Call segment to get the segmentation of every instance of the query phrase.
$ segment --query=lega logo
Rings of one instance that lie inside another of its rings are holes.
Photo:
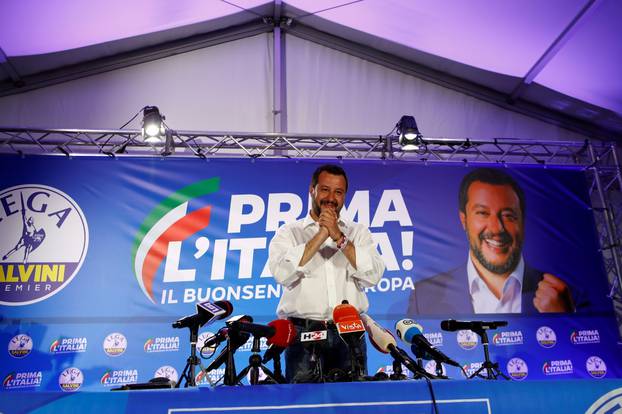
[[[557,341],[556,334],[554,330],[547,326],[542,326],[537,330],[536,335],[537,342],[544,348],[551,348],[555,346]]]
[[[159,367],[155,372],[154,375],[155,378],[160,377],[168,378],[170,380],[177,382],[178,380],[178,374],[175,368],[171,366],[167,365]]]
[[[31,353],[33,347],[33,343],[31,337],[27,335],[23,334],[18,334],[12,338],[9,342],[8,347],[8,352],[12,357],[17,358],[23,358],[27,356]]]
[[[104,340],[103,344],[103,348],[106,354],[113,357],[118,356],[124,353],[127,348],[127,340],[125,336],[120,333],[116,332],[108,335]]]
[[[459,346],[465,350],[469,350],[475,348],[478,344],[478,339],[477,335],[473,332],[469,330],[460,330],[457,334],[457,341]]]
[[[521,358],[515,357],[516,358],[511,358],[508,362],[506,366],[507,371],[511,378],[517,380],[523,380],[527,377],[528,373],[528,367],[525,361]]]
[[[196,345],[197,352],[201,352],[201,349],[204,353],[209,354],[213,353],[216,349],[216,346],[207,347],[203,349],[203,345],[207,339],[214,337],[216,334],[210,331],[204,331],[199,334]]]
[[[438,374],[437,370],[438,366],[438,364],[440,364],[441,374],[446,376],[446,370],[444,365],[436,362],[437,361],[431,360],[426,363],[424,367],[425,371],[432,375],[436,375]]]
[[[80,369],[73,367],[65,369],[60,375],[59,378],[59,385],[62,390],[66,392],[75,392],[80,388],[83,383],[84,379],[82,371]]]
[[[87,223],[84,214],[73,199],[58,189],[44,185],[30,184],[12,187],[0,191],[0,269],[0,305],[16,306],[32,304],[46,299],[64,289],[72,280],[78,272],[87,253],[89,236]]]
[[[604,361],[600,357],[596,356],[590,356],[586,361],[586,369],[590,375],[594,378],[602,378],[606,375],[607,371],[607,367]]]

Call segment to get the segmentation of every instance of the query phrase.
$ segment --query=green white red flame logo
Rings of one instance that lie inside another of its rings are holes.
[[[158,269],[166,256],[169,242],[174,241],[183,241],[204,228],[209,224],[211,209],[209,205],[194,211],[187,213],[189,200],[218,191],[220,178],[211,178],[187,186],[172,194],[155,207],[141,225],[134,242],[133,257],[135,275],[142,290],[151,302],[155,303],[153,288],[153,282]]]

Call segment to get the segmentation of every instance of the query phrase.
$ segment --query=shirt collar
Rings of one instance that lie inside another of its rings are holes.
[[[487,287],[479,275],[472,260],[471,250],[469,252],[467,266],[467,270],[469,291],[471,295],[481,289]],[[521,256],[520,261],[513,272],[509,275],[504,284],[503,293],[508,288],[510,280],[513,279],[517,282],[520,288],[522,288],[525,264],[522,255]]]

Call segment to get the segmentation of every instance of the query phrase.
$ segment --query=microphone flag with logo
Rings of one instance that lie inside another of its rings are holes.
[[[197,314],[187,316],[178,320],[172,324],[172,327],[180,329],[186,327],[192,328],[197,326],[197,328],[210,323],[215,320],[223,319],[229,316],[233,310],[232,304],[228,301],[217,301],[213,303],[208,301],[204,302],[196,303]]]
[[[350,346],[358,345],[359,342],[366,332],[359,314],[355,307],[351,305],[345,299],[341,304],[336,306],[333,311],[333,319],[337,328],[337,330],[341,338]]]

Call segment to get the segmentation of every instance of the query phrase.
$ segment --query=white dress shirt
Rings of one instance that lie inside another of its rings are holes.
[[[269,268],[276,281],[284,287],[277,311],[279,318],[294,317],[319,320],[332,320],[333,309],[345,299],[360,312],[365,312],[370,306],[363,288],[375,286],[381,279],[385,266],[367,227],[342,218],[338,222],[339,227],[354,246],[356,254],[356,270],[349,262],[344,254],[329,237],[320,248],[304,266],[298,266],[303,255],[306,243],[314,237],[320,229],[318,223],[308,214],[305,218],[285,225],[278,229],[269,246]]]
[[[468,281],[472,305],[475,313],[521,313],[522,297],[522,285],[525,265],[522,257],[514,271],[509,275],[504,284],[500,300],[494,295],[479,275],[472,260],[471,252],[469,252],[467,267]]]

